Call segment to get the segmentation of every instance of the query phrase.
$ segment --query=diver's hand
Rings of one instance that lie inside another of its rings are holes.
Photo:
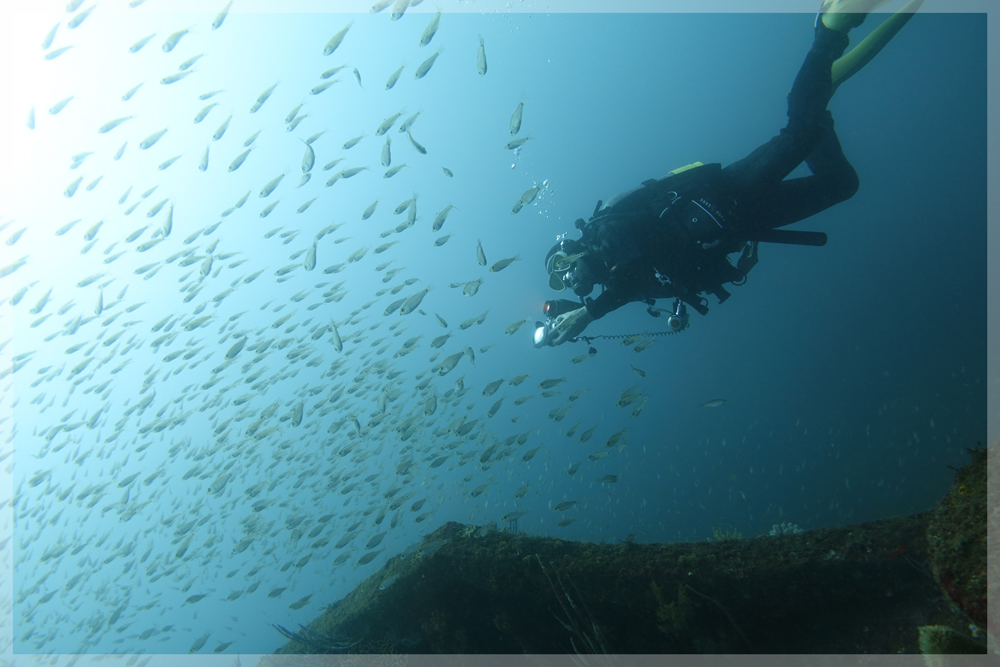
[[[582,333],[585,329],[594,319],[587,309],[583,306],[579,308],[563,314],[556,318],[553,324],[553,335],[551,341],[551,345],[556,346],[576,337]]]

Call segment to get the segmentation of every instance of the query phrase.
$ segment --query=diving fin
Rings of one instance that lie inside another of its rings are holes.
[[[834,92],[839,85],[855,74],[873,59],[910,19],[925,0],[912,0],[899,11],[888,18],[856,46],[833,63],[831,72]]]
[[[892,0],[824,0],[820,10],[818,19],[828,28],[843,33],[847,33],[853,28],[857,27],[863,23],[868,13],[887,3]]]

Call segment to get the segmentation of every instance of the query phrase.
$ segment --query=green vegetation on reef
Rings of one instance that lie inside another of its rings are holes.
[[[928,625],[919,628],[919,645],[921,653],[926,655],[949,654],[979,654],[984,653],[985,647],[968,636],[958,633],[948,626],[938,625]]]
[[[666,602],[663,593],[654,580],[651,587],[658,606],[656,612],[659,629],[668,636],[674,636],[682,633],[685,629],[691,609],[689,599],[683,585],[678,586],[676,601]]]
[[[721,541],[740,540],[744,538],[741,532],[737,530],[727,530],[720,528],[713,527],[713,537],[708,539],[711,541]]]

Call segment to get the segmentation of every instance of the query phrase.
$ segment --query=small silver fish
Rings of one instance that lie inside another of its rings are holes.
[[[223,23],[228,14],[230,9],[232,5],[232,0],[230,1],[217,16],[212,23],[212,29],[215,30],[219,28]]]
[[[415,122],[422,112],[422,109],[417,112],[403,122],[400,126],[398,130],[399,133],[407,132],[414,122]]]
[[[194,118],[194,124],[198,124],[202,122],[211,110],[213,108],[218,105],[217,103],[213,103],[203,108]]]
[[[306,271],[310,271],[314,269],[316,265],[317,242],[315,240],[313,244],[308,251],[303,265]]]
[[[437,214],[432,224],[432,231],[436,232],[441,229],[449,213],[453,206],[449,204]]]
[[[64,192],[64,197],[71,198],[76,192],[81,182],[83,177],[81,176],[74,181],[69,184]]]
[[[387,167],[391,166],[391,137],[386,136],[386,142],[382,149],[381,158],[381,162],[382,166]]]
[[[298,105],[291,110],[285,119],[285,124],[291,123],[297,116],[299,111],[303,105],[303,103],[299,103]]]
[[[431,288],[428,287],[408,298],[401,308],[399,313],[402,315],[406,315],[414,311],[420,304]]]
[[[280,183],[283,178],[285,174],[283,173],[273,179],[264,186],[261,190],[259,194],[259,198],[265,198],[271,194]]]
[[[391,16],[391,20],[395,21],[402,17],[410,3],[410,0],[396,0]]]
[[[334,348],[339,354],[343,349],[343,343],[338,330],[335,324],[331,318],[330,324],[331,334],[333,337],[332,343]],[[360,434],[360,425],[357,425]]]
[[[224,135],[227,129],[232,118],[231,114],[220,126],[213,135],[213,140],[217,141],[221,139]]]
[[[441,16],[441,12],[438,10],[435,16],[424,31],[419,42],[419,46],[427,46],[433,38],[439,26]]]
[[[178,155],[168,159],[163,162],[158,166],[158,170],[164,170],[168,168],[182,156]]]
[[[381,136],[387,132],[392,126],[398,118],[402,115],[403,111],[401,111],[389,117],[377,128],[376,133],[377,136]]]
[[[328,79],[347,66],[345,65],[341,65],[330,69],[323,72],[320,76],[324,80]],[[290,120],[286,120],[286,122],[290,122]]]
[[[650,339],[643,341],[634,347],[632,351],[635,353],[639,353],[646,349],[656,340],[651,338]]]
[[[75,16],[66,24],[69,29],[73,29],[79,26],[90,14],[93,10],[95,6],[91,6],[91,7],[81,12]]]
[[[342,178],[347,179],[352,177],[364,171],[369,169],[366,165],[365,167],[359,167],[351,168],[343,170],[342,174]]]
[[[388,90],[394,86],[398,80],[405,66],[406,65],[402,65],[390,75],[386,83],[385,89]]]
[[[510,134],[515,135],[518,133],[521,125],[523,112],[524,103],[522,100],[513,112],[510,124]]]
[[[162,46],[162,50],[165,52],[171,52],[179,42],[181,38],[189,32],[189,28],[179,31],[172,34],[167,38]]]
[[[122,97],[122,101],[127,101],[131,99],[136,93],[142,85],[142,83],[140,83],[125,93],[124,93]]]
[[[530,135],[510,141],[504,147],[509,150],[515,150],[531,139]]]
[[[558,271],[567,268],[577,260],[585,256],[588,253],[585,252],[575,253],[571,255],[557,259],[553,267]],[[640,334],[631,342],[633,343],[643,336]],[[622,345],[627,345],[623,341]]]
[[[498,272],[502,270],[508,266],[515,261],[520,260],[520,256],[516,254],[516,256],[509,258],[502,259],[493,264],[493,265],[490,269],[491,272]]]
[[[234,359],[244,347],[247,341],[247,337],[243,337],[238,341],[230,347],[225,356],[226,359]]]
[[[303,157],[302,164],[302,173],[309,173],[313,168],[315,161],[315,153],[312,147],[309,143],[306,143],[306,151]]]
[[[443,48],[439,48],[437,52],[436,52],[422,63],[417,69],[415,73],[415,79],[421,79],[426,75],[434,64],[437,58],[443,50]]]
[[[529,321],[530,317],[523,318],[524,319],[514,322],[507,327],[505,331],[505,335],[512,335],[518,331],[525,323]]]
[[[228,172],[232,172],[238,169],[244,162],[252,150],[248,148],[248,149],[235,158],[228,168]],[[206,157],[208,150],[206,147]]]
[[[156,144],[162,137],[167,131],[167,128],[162,130],[154,133],[143,140],[140,144],[140,148],[144,150],[149,148]]]
[[[485,387],[482,393],[483,397],[490,396],[496,392],[504,380],[502,377],[501,379],[491,382]]]
[[[44,56],[44,60],[52,60],[60,56],[73,47],[72,45],[68,45],[51,51]]]
[[[41,48],[44,50],[50,48],[54,40],[57,30],[61,23],[57,23],[50,31],[46,36],[42,43]]]
[[[134,117],[135,116],[126,116],[108,122],[101,126],[98,131],[99,134],[104,134],[114,129],[126,121]]]
[[[479,288],[482,283],[482,279],[479,279],[466,283],[463,289],[463,294],[467,296],[473,296],[477,293]]]
[[[181,71],[185,71],[189,69],[200,59],[205,55],[203,54],[200,54],[193,56],[182,63],[177,67]]]
[[[525,206],[531,203],[536,197],[541,188],[538,186],[534,186],[525,192],[514,206],[512,209],[512,214],[516,214]]]
[[[256,113],[271,95],[278,84],[275,83],[260,94],[255,102],[250,109],[250,113]]]
[[[418,152],[422,154],[427,154],[427,149],[417,142],[408,131],[407,134],[411,143]]]
[[[326,45],[323,50],[323,56],[330,56],[339,46],[342,42],[348,31],[353,26],[353,21],[351,21],[340,31],[333,36]]]
[[[487,64],[484,41],[482,36],[480,34],[479,39],[480,44],[477,56],[477,65],[478,73],[483,77],[487,72]]]
[[[135,53],[142,49],[146,45],[157,35],[154,33],[141,39],[132,45],[129,49],[129,53]]]
[[[342,147],[344,150],[348,150],[353,147],[358,143],[367,135],[363,134],[348,140],[344,143]]]
[[[383,178],[390,178],[396,174],[407,165],[403,163],[390,168],[384,173]]]
[[[280,201],[280,200],[276,200],[267,206],[260,212],[259,217],[262,218],[266,218],[274,209]]]

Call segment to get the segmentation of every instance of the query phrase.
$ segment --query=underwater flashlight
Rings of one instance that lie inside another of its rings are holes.
[[[667,319],[667,325],[673,332],[678,332],[686,328],[689,324],[689,318],[685,304],[679,299],[677,299],[673,313]]]
[[[578,309],[581,305],[580,303],[572,300],[564,299],[558,299],[554,300],[547,300],[543,305],[542,311],[545,316],[550,319],[554,319],[563,314],[572,310]]]
[[[546,300],[542,308],[542,312],[547,318],[545,322],[536,322],[533,337],[534,347],[539,348],[552,345],[552,338],[554,330],[554,320],[564,313],[580,308],[580,303],[566,299]]]
[[[534,347],[539,348],[549,345],[551,345],[551,335],[552,331],[551,320],[547,322],[535,322],[536,327],[533,336],[533,341]]]

